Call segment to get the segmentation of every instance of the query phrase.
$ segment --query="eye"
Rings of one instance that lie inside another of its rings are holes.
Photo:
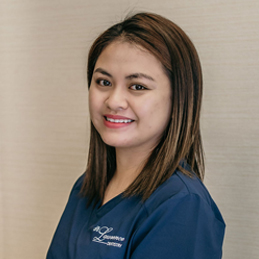
[[[111,86],[111,83],[107,80],[103,79],[99,79],[95,82],[98,82],[96,83],[102,86]]]
[[[132,85],[130,88],[130,89],[135,90],[146,90],[147,88],[141,85],[135,84],[136,85]]]

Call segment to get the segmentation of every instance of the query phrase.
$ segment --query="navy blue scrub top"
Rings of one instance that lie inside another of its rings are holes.
[[[170,259],[220,259],[222,255],[222,245],[224,236],[225,224],[217,207],[204,185],[196,176],[189,177],[177,170],[169,179],[156,189],[154,193],[144,202],[138,197],[127,198],[120,194],[102,206],[98,205],[86,207],[87,198],[79,195],[84,176],[79,177],[72,190],[69,199],[54,236],[47,255],[47,259],[144,259]]]

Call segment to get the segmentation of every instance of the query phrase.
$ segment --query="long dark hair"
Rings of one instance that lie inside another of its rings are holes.
[[[171,176],[177,168],[186,174],[191,176],[191,173],[179,165],[181,160],[185,160],[198,177],[203,181],[204,173],[204,164],[203,151],[200,132],[200,114],[202,94],[202,73],[199,58],[196,49],[187,35],[173,22],[159,15],[150,13],[138,13],[113,26],[101,34],[94,42],[89,52],[87,76],[88,76],[88,87],[90,87],[94,68],[98,58],[104,49],[110,44],[116,40],[121,40],[144,47],[160,61],[171,83],[172,93],[172,114],[171,119],[157,147],[153,150],[142,170],[130,186],[125,190],[124,195],[128,197],[135,195],[140,195],[144,201],[151,195],[154,190]],[[92,202],[96,203],[103,200],[106,188],[116,169],[116,163],[115,148],[107,145],[103,142],[99,134],[91,122],[91,135],[87,167],[84,181],[80,192],[88,198],[88,205]]]

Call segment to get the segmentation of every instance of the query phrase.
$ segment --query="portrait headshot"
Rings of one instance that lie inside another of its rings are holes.
[[[258,258],[259,224],[258,190],[259,186],[257,168],[259,153],[259,91],[257,86],[259,63],[259,39],[256,33],[259,26],[259,5],[255,0],[215,2],[202,0],[191,2],[146,0],[120,1],[31,1],[21,2],[1,2],[1,63],[1,90],[0,111],[1,115],[0,180],[0,258],[93,259],[157,259],[229,259]]]

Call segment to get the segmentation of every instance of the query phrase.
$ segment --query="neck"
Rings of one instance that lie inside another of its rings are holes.
[[[129,186],[135,179],[141,171],[150,153],[146,151],[147,152],[141,152],[140,150],[124,149],[116,148],[116,170],[114,175],[107,187],[104,198],[103,203],[104,204],[119,194],[125,191]]]
[[[115,178],[123,180],[128,182],[129,186],[131,184],[141,171],[149,155],[149,152],[143,152],[135,150],[127,149],[118,149],[117,147],[116,152],[116,167]]]

